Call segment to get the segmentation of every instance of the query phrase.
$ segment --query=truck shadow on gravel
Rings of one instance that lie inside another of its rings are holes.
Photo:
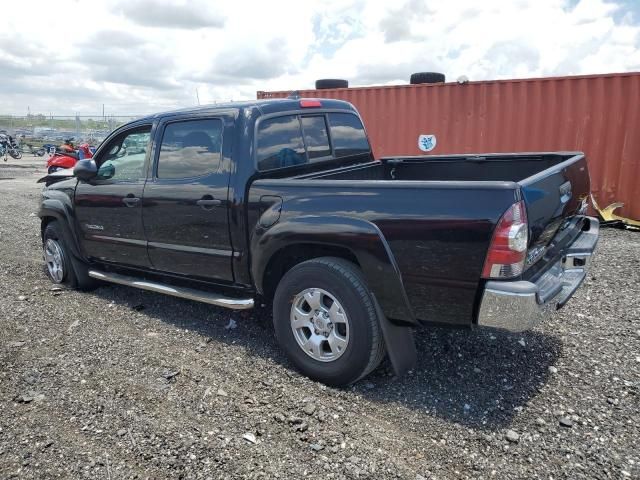
[[[356,386],[357,390],[371,400],[383,402],[398,402],[409,408],[421,409],[426,414],[435,416],[479,430],[496,430],[510,425],[514,417],[527,408],[527,404],[547,382],[550,366],[554,365],[562,350],[560,339],[536,331],[513,334],[492,330],[455,330],[440,328],[418,330],[416,337],[418,360],[415,370],[403,378],[390,380],[391,367],[388,363]]]
[[[394,378],[388,359],[368,377],[346,390],[359,394],[371,401],[389,404],[395,403],[429,416],[434,416],[478,430],[496,430],[508,426],[519,412],[527,409],[527,402],[537,394],[547,381],[550,366],[554,365],[562,350],[561,342],[555,337],[535,331],[513,334],[492,330],[467,330],[432,328],[417,331],[418,364],[414,371],[402,378]],[[220,342],[244,346],[251,354],[270,358],[284,365],[293,372],[291,365],[278,347],[274,338],[270,308],[266,306],[247,311],[232,311],[194,302],[118,286],[104,286],[92,293],[109,302],[114,302],[169,325],[192,331],[202,336],[201,342]],[[194,354],[199,344],[194,343]]]

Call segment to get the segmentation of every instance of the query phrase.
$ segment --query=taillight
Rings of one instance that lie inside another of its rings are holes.
[[[484,265],[482,276],[488,279],[512,278],[521,274],[523,270],[528,244],[528,226],[524,202],[520,201],[512,205],[501,217],[494,232]]]

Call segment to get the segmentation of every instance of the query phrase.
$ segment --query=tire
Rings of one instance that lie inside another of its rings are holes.
[[[16,149],[13,149],[13,148],[9,150],[9,154],[12,158],[17,159],[23,158],[22,157],[22,152]]]
[[[98,286],[100,282],[88,276],[88,266],[83,262],[73,256],[62,234],[61,228],[58,221],[52,221],[46,226],[43,237],[43,252],[48,276],[53,283],[59,284],[63,284],[71,288],[82,290],[92,290]]]
[[[300,263],[286,273],[277,287],[273,302],[273,316],[276,338],[295,368],[308,377],[331,386],[347,386],[365,377],[379,365],[385,353],[383,338],[372,297],[361,272],[356,265],[343,259],[331,257],[322,257]],[[320,298],[321,307],[315,310],[302,294],[306,292],[314,301]],[[311,347],[303,347],[305,337],[311,346],[314,339],[319,339],[321,347],[313,352]],[[298,325],[309,324],[294,330],[293,319],[299,319]],[[325,330],[318,333],[316,326],[318,321]],[[328,327],[319,317],[325,313],[324,322],[330,321]],[[330,343],[332,336],[338,347],[334,348]],[[330,308],[335,300],[337,305],[335,309]],[[316,311],[324,312],[314,317]],[[335,337],[343,340],[339,344]],[[307,321],[307,314],[313,319]]]
[[[433,72],[421,72],[417,73],[413,73],[410,78],[410,84],[422,84],[445,83],[445,75],[441,73]]]
[[[315,81],[315,88],[319,90],[323,89],[348,88],[348,81],[341,79],[320,79]]]

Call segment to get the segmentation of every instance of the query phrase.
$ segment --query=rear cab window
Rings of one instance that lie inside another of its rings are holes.
[[[331,157],[331,149],[328,136],[325,115],[320,116],[305,116],[301,117],[302,127],[307,154],[310,161],[322,158]]]
[[[267,118],[259,122],[257,133],[257,150],[256,154],[258,170],[263,171],[336,159],[345,156],[370,153],[370,147],[361,121],[357,115],[351,113],[332,112],[313,114],[291,114]]]
[[[328,118],[330,125],[330,130],[336,157],[340,157],[366,153],[370,152],[370,146],[361,121],[357,116],[347,113],[329,113]]]
[[[258,166],[259,170],[267,170],[295,165],[303,164],[307,162],[305,149],[304,145],[299,121],[297,115],[288,115],[266,119],[260,122],[258,132],[258,143],[257,148]]]

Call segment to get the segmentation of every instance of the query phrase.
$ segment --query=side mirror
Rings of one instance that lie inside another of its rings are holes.
[[[98,170],[97,176],[101,179],[106,180],[112,178],[115,174],[115,166],[111,163],[104,163]]]
[[[74,174],[80,181],[87,182],[96,177],[98,171],[97,167],[95,163],[92,159],[84,159],[77,162],[74,168]]]

